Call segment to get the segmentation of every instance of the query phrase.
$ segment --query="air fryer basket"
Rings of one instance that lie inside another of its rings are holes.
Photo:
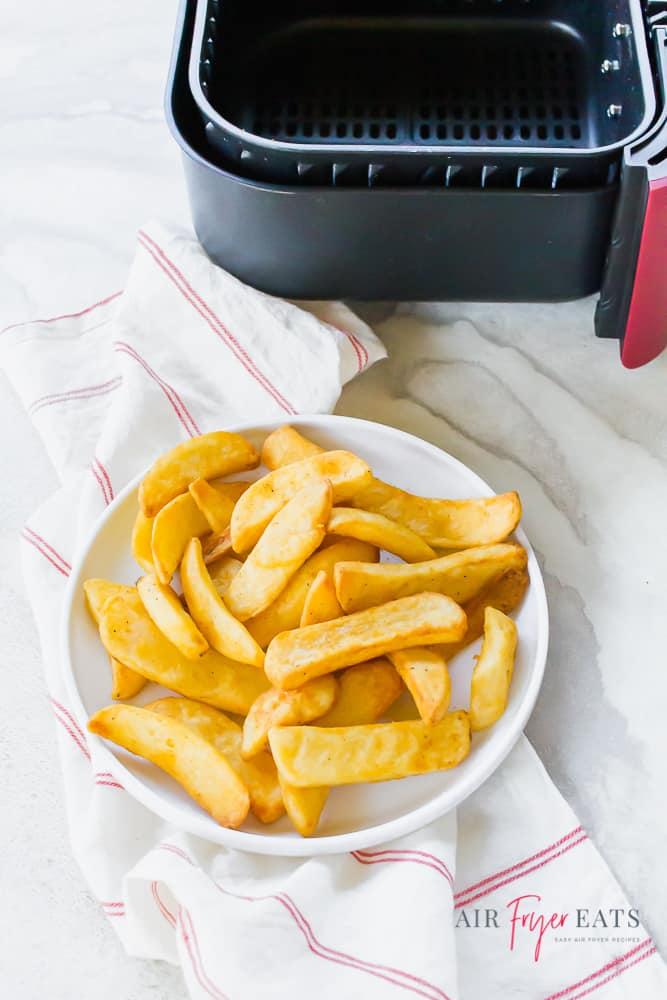
[[[469,183],[470,172],[486,166],[486,177],[506,185],[509,169],[516,185],[554,186],[599,183],[621,148],[646,128],[655,110],[640,0],[419,0],[411,5],[379,0],[342,4],[329,1],[283,4],[278,17],[268,4],[265,13],[238,0],[198,0],[189,80],[212,146],[237,162],[244,175],[292,182],[364,185],[418,182],[425,175],[436,183]]]

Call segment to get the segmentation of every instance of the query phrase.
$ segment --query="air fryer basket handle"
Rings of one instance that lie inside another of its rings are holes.
[[[648,134],[625,151],[620,191],[599,303],[596,310],[595,323],[597,336],[618,338],[621,343],[621,361],[627,368],[637,368],[651,361],[667,347],[667,25],[657,24],[653,28],[653,37],[656,48],[656,60],[663,100],[662,114]]]

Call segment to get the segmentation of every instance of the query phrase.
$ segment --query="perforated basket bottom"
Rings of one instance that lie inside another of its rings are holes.
[[[223,56],[218,65],[228,64],[227,73],[212,73],[208,95],[222,114],[240,127],[263,137],[298,143],[471,146],[589,147],[595,144],[591,119],[600,112],[586,92],[586,53],[580,38],[552,22],[520,23],[514,21],[449,21],[445,29],[440,22],[408,22],[404,28],[325,28],[310,21],[268,39],[245,63],[242,97],[237,72]]]

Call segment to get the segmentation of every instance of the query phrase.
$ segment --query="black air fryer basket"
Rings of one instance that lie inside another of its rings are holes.
[[[167,103],[172,130],[183,147],[195,228],[210,257],[245,280],[272,293],[303,298],[554,300],[578,297],[603,288],[596,321],[598,334],[622,339],[624,363],[634,367],[655,356],[667,340],[667,278],[667,216],[665,94],[667,5],[638,0],[431,0],[410,4],[362,0],[356,3],[285,3],[280,9],[233,0],[183,0]]]

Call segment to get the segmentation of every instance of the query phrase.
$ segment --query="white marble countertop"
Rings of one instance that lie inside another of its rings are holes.
[[[556,782],[612,867],[663,953],[667,952],[664,773],[667,745],[665,669],[667,569],[667,356],[635,373],[621,369],[616,344],[594,340],[592,332],[592,301],[557,306],[439,305],[372,306],[363,310],[387,345],[390,357],[346,389],[338,411],[398,425],[440,445],[474,468],[497,489],[519,488],[525,508],[524,525],[542,561],[552,617],[552,638],[546,680],[527,732]],[[5,5],[0,51],[0,187],[2,192],[0,324],[75,311],[122,287],[138,226],[151,216],[188,225],[189,214],[177,148],[163,123],[161,103],[176,5],[140,0],[99,7],[73,0],[65,5]],[[0,668],[5,711],[0,736],[3,791],[0,832],[3,903],[0,919],[0,968],[13,1000],[48,995],[50,1000],[95,996],[96,1000],[175,1000],[185,995],[178,970],[126,957],[70,857],[55,747],[55,725],[47,707],[36,634],[18,570],[17,535],[27,517],[55,486],[55,477],[27,418],[3,377],[0,384],[4,474],[0,483]]]

